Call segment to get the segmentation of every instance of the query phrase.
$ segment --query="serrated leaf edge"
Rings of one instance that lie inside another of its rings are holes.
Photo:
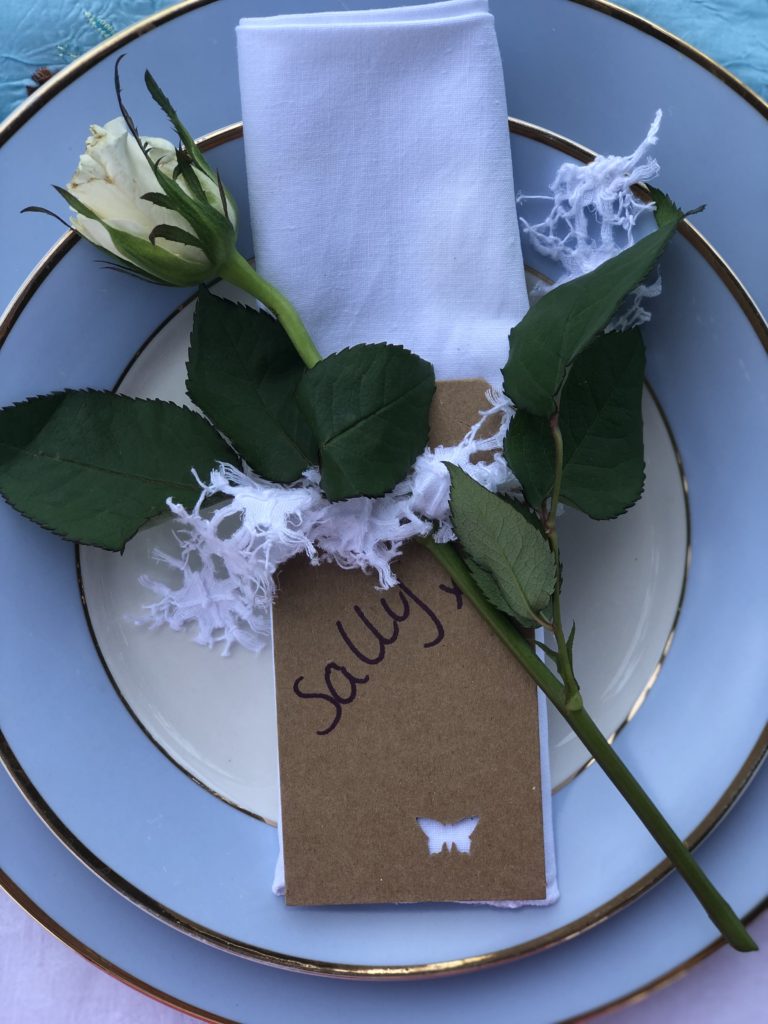
[[[128,536],[120,547],[112,547],[91,542],[87,543],[68,533],[35,519],[19,507],[0,490],[0,498],[22,518],[49,533],[64,540],[75,544],[112,552],[122,553],[127,545],[146,525],[162,516],[162,512],[154,514],[141,523],[133,533]],[[76,389],[63,389],[59,391],[33,394],[0,409],[0,413],[6,410],[21,407],[38,399],[67,394],[91,394],[108,395],[131,401],[151,403],[179,408],[185,412],[205,420],[205,417],[189,408],[167,400],[155,398],[142,398],[120,394],[95,388],[80,388]],[[232,465],[240,465],[241,461],[237,453],[231,448],[234,459]],[[190,467],[190,473],[194,479],[193,467]]]

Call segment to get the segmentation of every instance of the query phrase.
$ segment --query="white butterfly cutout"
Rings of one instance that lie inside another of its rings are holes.
[[[436,820],[422,817],[415,819],[427,838],[429,855],[440,853],[444,848],[450,851],[454,846],[461,854],[469,854],[472,835],[479,821],[479,816],[465,818],[453,824],[445,824]]]

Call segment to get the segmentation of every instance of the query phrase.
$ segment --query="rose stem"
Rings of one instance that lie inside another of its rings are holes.
[[[757,946],[736,914],[709,880],[686,847],[612,747],[584,708],[573,709],[568,706],[568,690],[537,656],[510,619],[491,605],[479,589],[454,545],[437,543],[430,537],[421,541],[477,609],[481,616],[534,679],[634,811],[683,878],[726,940],[738,951],[755,951]]]
[[[568,684],[564,686],[537,656],[509,619],[491,605],[477,587],[465,564],[452,544],[436,544],[430,537],[421,541],[453,579],[488,624],[531,675],[632,808],[684,879],[721,933],[734,948],[740,951],[755,951],[757,946],[736,914],[712,884],[677,835],[602,734],[583,706],[567,653],[562,658],[565,642],[561,626],[557,634],[560,667]],[[271,310],[285,330],[308,369],[317,364],[321,358],[298,313],[289,300],[257,273],[239,253],[235,254],[221,271],[222,277],[249,293]],[[551,521],[556,513],[557,501],[553,495],[547,524],[555,557],[558,558],[557,534]],[[553,438],[557,447],[557,419],[553,423]],[[556,589],[559,598],[559,579]]]
[[[307,367],[311,368],[319,362],[321,357],[297,311],[287,298],[272,285],[259,275],[256,270],[236,251],[220,271],[222,278],[241,288],[271,310],[288,335],[297,352]]]

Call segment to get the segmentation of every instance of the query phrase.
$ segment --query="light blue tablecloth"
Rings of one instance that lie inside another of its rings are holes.
[[[32,76],[41,69],[55,71],[111,34],[165,6],[165,0],[0,0],[0,120],[10,113],[34,85]],[[670,30],[713,57],[764,97],[768,98],[768,0],[625,0],[624,6]],[[508,4],[515,0],[497,0]],[[338,6],[331,0],[328,7]]]

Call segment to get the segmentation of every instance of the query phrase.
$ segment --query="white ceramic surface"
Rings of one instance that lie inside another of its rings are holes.
[[[174,585],[174,571],[159,565],[153,555],[154,550],[176,551],[169,522],[140,531],[121,555],[90,548],[79,549],[83,589],[94,636],[113,682],[142,726],[170,757],[205,786],[238,807],[274,822],[278,803],[274,678],[271,652],[251,653],[238,648],[228,657],[190,642],[192,631],[177,634],[166,627],[152,632],[139,623],[152,594],[138,581],[146,573]],[[576,665],[589,708],[606,734],[615,733],[655,677],[672,633],[683,589],[688,538],[684,491],[675,449],[657,404],[646,389],[644,407],[647,478],[643,499],[625,516],[608,523],[596,523],[569,509],[560,517],[565,571],[564,614],[577,620]],[[119,390],[134,396],[185,401],[185,365],[194,306],[188,305],[160,329],[129,370]],[[555,788],[567,782],[590,757],[557,713],[549,709],[552,782]],[[243,298],[229,286],[219,285],[218,293]]]

